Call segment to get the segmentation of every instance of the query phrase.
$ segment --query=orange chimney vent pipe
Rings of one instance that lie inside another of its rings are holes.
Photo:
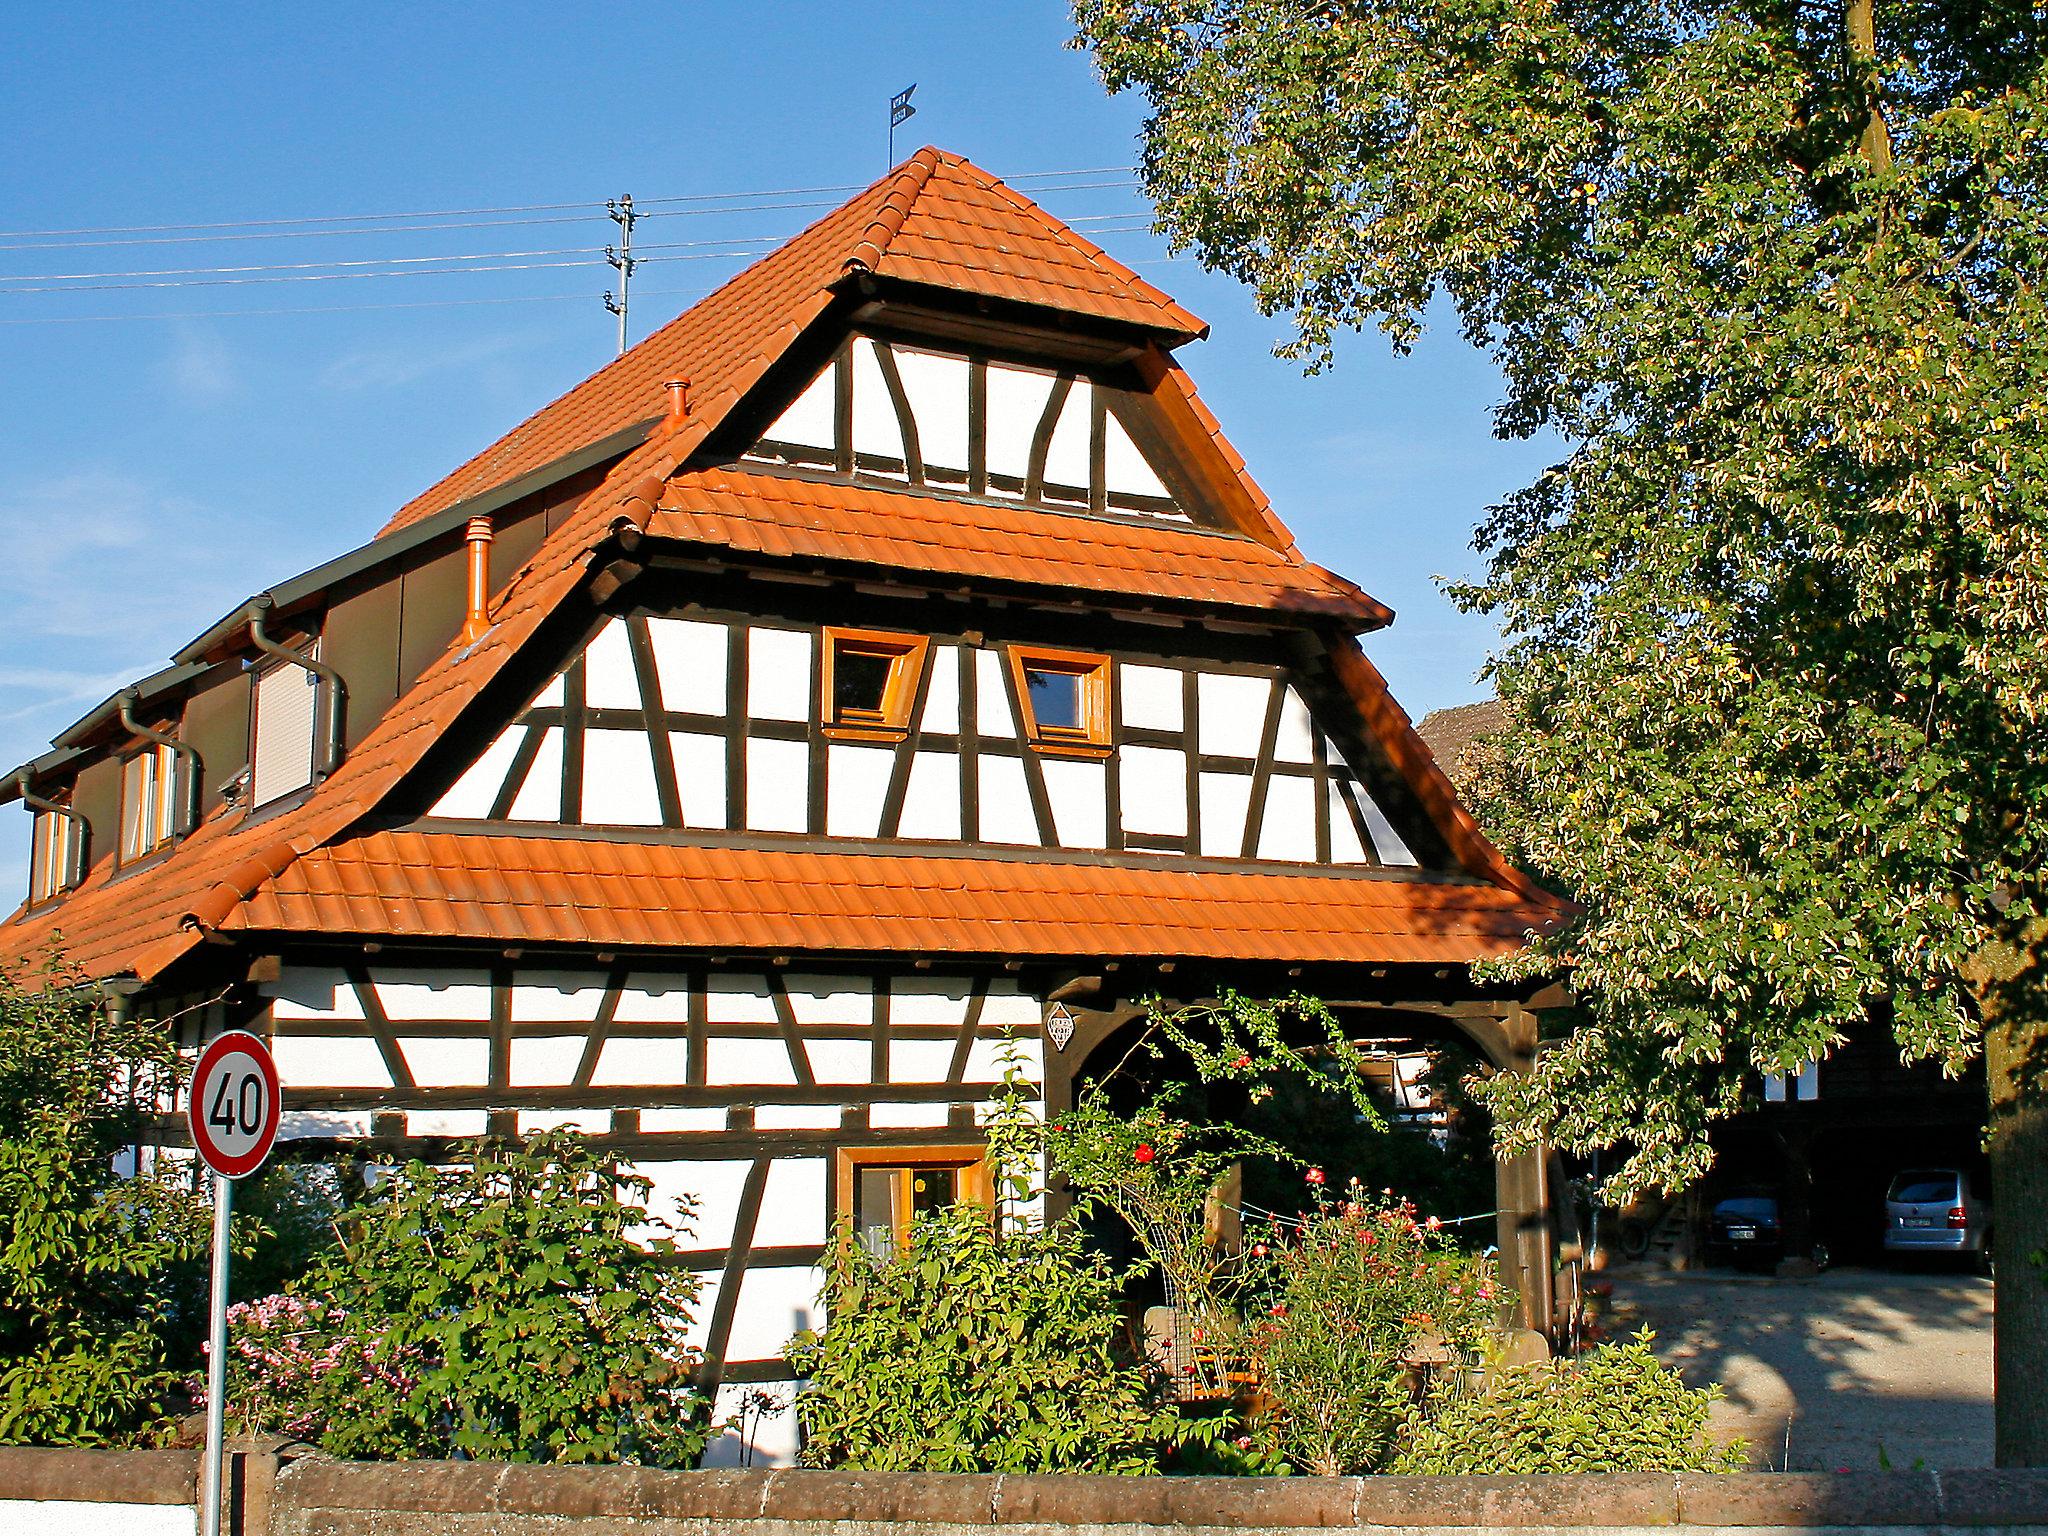
[[[489,560],[494,534],[490,516],[475,516],[468,520],[466,532],[467,554],[467,602],[462,638],[465,645],[473,645],[491,629],[489,615]]]

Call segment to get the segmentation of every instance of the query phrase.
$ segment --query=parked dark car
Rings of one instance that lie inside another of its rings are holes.
[[[1991,1268],[1993,1232],[1990,1210],[1962,1171],[1952,1168],[1902,1170],[1894,1179],[1886,1195],[1884,1247],[1888,1255],[1941,1254],[1967,1259],[1988,1274]]]
[[[1734,1264],[1740,1267],[1762,1267],[1774,1264],[1785,1255],[1782,1222],[1778,1197],[1769,1191],[1745,1191],[1723,1198],[1714,1205],[1707,1221],[1706,1245],[1708,1261]],[[1828,1262],[1827,1248],[1815,1241],[1810,1256],[1815,1264],[1824,1268]]]

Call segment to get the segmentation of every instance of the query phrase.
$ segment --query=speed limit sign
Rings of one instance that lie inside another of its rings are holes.
[[[281,1087],[271,1054],[263,1041],[249,1032],[237,1030],[223,1033],[206,1046],[194,1070],[188,1105],[189,1123],[196,1151],[209,1168],[226,1179],[241,1179],[256,1171],[266,1159],[276,1138],[281,1112]]]

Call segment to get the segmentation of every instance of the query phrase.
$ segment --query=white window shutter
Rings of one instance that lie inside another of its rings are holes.
[[[309,786],[313,778],[313,756],[317,714],[318,680],[310,671],[290,663],[282,663],[258,675],[254,684],[254,736],[251,755],[250,805],[259,806]]]

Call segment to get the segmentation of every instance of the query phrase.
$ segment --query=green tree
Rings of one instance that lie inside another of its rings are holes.
[[[169,1345],[177,1298],[167,1274],[204,1250],[207,1210],[184,1183],[159,1178],[151,1169],[131,1178],[117,1170],[117,1159],[138,1142],[153,1110],[172,1101],[178,1058],[162,1026],[109,1011],[83,977],[54,960],[39,975],[0,977],[0,1443],[96,1445],[117,1442],[160,1425],[176,1375]]]
[[[1294,322],[1293,354],[1320,367],[1340,330],[1372,324],[1406,349],[1440,294],[1504,375],[1497,431],[1561,437],[1563,460],[1490,513],[1477,534],[1487,573],[1454,595],[1504,626],[1495,677],[1510,720],[1488,794],[1491,822],[1528,863],[1583,904],[1582,916],[1519,960],[1525,972],[1569,962],[1585,1006],[1571,1032],[1527,1080],[1497,1079],[1492,1104],[1510,1141],[1548,1134],[1575,1148],[1627,1142],[1623,1183],[1680,1185],[1705,1167],[1707,1123],[1740,1107],[1746,1073],[1796,1068],[1866,1025],[1892,1029],[1904,1054],[1958,1065],[1985,1052],[1998,1223],[1998,1457],[2006,1464],[2048,1464],[2048,1001],[2042,847],[2048,784],[2048,456],[2046,15],[2015,0],[1719,0],[1077,0],[1077,23],[1109,86],[1149,95],[1143,169],[1167,231]]]

